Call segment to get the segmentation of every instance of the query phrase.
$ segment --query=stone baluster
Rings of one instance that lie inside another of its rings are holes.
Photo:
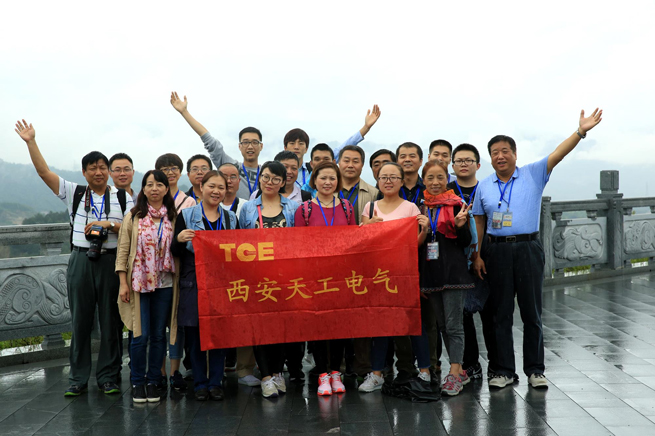
[[[606,248],[608,255],[608,265],[610,269],[619,269],[623,267],[623,236],[624,232],[623,207],[623,194],[619,193],[619,172],[616,170],[606,170],[600,172],[600,185],[601,193],[596,195],[598,199],[602,199],[607,201],[608,208],[607,215],[607,244]]]

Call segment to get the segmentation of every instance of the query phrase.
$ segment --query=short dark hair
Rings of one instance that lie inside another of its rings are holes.
[[[423,152],[420,146],[414,143],[410,142],[405,142],[397,147],[396,154],[396,162],[400,153],[400,149],[404,147],[407,148],[414,148],[416,149],[420,159],[422,160],[423,158]]]
[[[404,181],[405,173],[402,167],[402,166],[395,162],[386,162],[382,164],[380,168],[380,172],[382,171],[382,167],[383,168],[386,166],[391,165],[399,169],[402,178]],[[379,172],[378,175],[379,177]]]
[[[167,153],[158,157],[155,163],[155,169],[160,169],[164,167],[173,166],[179,167],[180,171],[184,170],[184,165],[181,159],[177,154],[171,153]]]
[[[372,169],[373,162],[375,159],[381,155],[385,154],[389,154],[391,158],[391,161],[395,162],[397,160],[396,155],[395,153],[390,150],[386,149],[381,149],[379,150],[378,150],[372,154],[369,160],[369,165]]]
[[[339,161],[342,157],[344,152],[347,151],[354,151],[359,153],[363,163],[365,160],[365,154],[364,150],[360,147],[356,145],[347,145],[340,150],[339,155]]]
[[[294,142],[298,140],[305,142],[306,146],[309,147],[310,140],[308,134],[303,130],[299,128],[295,128],[286,133],[284,138],[283,143],[284,148],[286,148],[288,144]]]
[[[148,213],[148,200],[144,193],[144,189],[147,183],[147,180],[151,174],[156,181],[165,185],[169,190],[163,199],[163,204],[167,210],[167,215],[170,221],[172,222],[177,214],[175,203],[170,191],[170,187],[167,175],[159,170],[149,170],[144,175],[142,180],[141,189],[137,197],[136,203],[130,212],[131,212],[133,218],[144,218]]]
[[[437,159],[434,159],[429,161],[423,166],[422,173],[421,175],[422,179],[425,179],[426,173],[432,168],[436,166],[437,167],[441,168],[446,176],[446,179],[448,179],[448,173],[445,167],[440,164],[439,164]]]
[[[336,188],[334,192],[339,193],[342,189],[342,178],[339,167],[335,162],[331,161],[323,161],[314,168],[311,174],[309,185],[312,189],[316,189],[316,180],[320,172],[325,169],[332,169],[336,172],[337,178],[337,184]]]
[[[260,172],[261,175],[266,168],[274,175],[281,177],[283,179],[283,183],[279,186],[282,188],[286,185],[286,179],[287,171],[285,167],[281,163],[277,161],[266,161],[262,166]]]
[[[202,180],[201,182],[201,186],[204,186],[210,178],[214,177],[218,177],[223,178],[227,188],[227,180],[223,174],[218,171],[214,170],[210,170],[204,175]]]
[[[196,154],[189,158],[187,162],[187,173],[189,173],[190,172],[191,164],[193,161],[201,159],[205,160],[208,164],[210,171],[211,169],[212,171],[213,167],[211,160],[208,156],[201,154]]]
[[[290,151],[285,150],[283,151],[278,153],[274,158],[274,160],[279,162],[287,160],[295,160],[299,166],[300,164],[300,160],[298,156],[294,153]]]
[[[247,127],[243,129],[242,129],[239,134],[239,141],[241,141],[241,137],[246,133],[254,133],[258,135],[260,143],[263,140],[262,135],[260,130],[254,127]]]
[[[433,148],[437,146],[444,146],[448,148],[452,156],[453,146],[446,140],[442,139],[438,139],[431,142],[429,148],[429,154],[430,154]]]
[[[476,162],[480,163],[480,156],[479,152],[476,147],[472,145],[467,143],[464,143],[457,146],[452,153],[452,161],[454,162],[456,154],[461,151],[469,151],[473,153],[476,159]]]
[[[90,164],[94,164],[99,161],[103,161],[108,167],[110,166],[109,161],[106,156],[102,153],[98,151],[93,151],[85,155],[82,159],[82,169],[85,170]]]
[[[517,149],[516,144],[513,138],[510,137],[505,135],[495,135],[488,143],[488,151],[490,155],[491,153],[491,147],[495,144],[499,142],[507,142],[510,146],[511,149],[515,154]]]
[[[109,167],[111,167],[111,166],[115,160],[121,159],[125,159],[129,161],[132,166],[133,166],[133,161],[131,157],[125,153],[115,153],[109,160]]]
[[[328,145],[324,143],[319,143],[314,146],[311,151],[310,155],[310,159],[313,159],[313,156],[316,151],[328,151],[330,154],[333,160],[334,160],[334,153],[331,147]]]

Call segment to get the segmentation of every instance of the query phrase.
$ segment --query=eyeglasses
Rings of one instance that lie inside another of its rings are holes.
[[[161,171],[167,174],[170,173],[175,173],[179,172],[180,168],[176,166],[172,166],[174,167],[164,168],[160,168],[160,172]]]
[[[240,142],[240,145],[247,147],[251,145],[255,146],[259,146],[261,143],[260,141],[254,140],[252,141],[244,141]]]
[[[468,166],[472,165],[478,161],[471,159],[458,159],[453,161],[453,165],[459,166],[463,166],[464,165]]]
[[[189,173],[193,174],[194,173],[202,172],[204,173],[209,171],[211,169],[207,166],[203,166],[203,167],[191,167]]]
[[[265,174],[260,176],[261,181],[265,184],[269,182],[273,185],[278,185],[282,183],[283,179],[279,177],[275,177],[271,178],[269,175]]]
[[[239,176],[237,175],[231,175],[229,176],[222,173],[223,177],[230,181],[235,181],[239,179]]]
[[[124,173],[126,174],[134,170],[130,167],[125,167],[123,168],[115,168],[111,170],[109,170],[113,173],[117,173],[119,174]]]
[[[397,181],[402,180],[402,177],[398,176],[380,176],[378,180],[382,182],[385,183],[390,180],[393,184],[394,183]]]

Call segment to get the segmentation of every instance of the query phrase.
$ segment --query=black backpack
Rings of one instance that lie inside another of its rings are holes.
[[[80,204],[87,190],[87,186],[83,185],[77,185],[74,194],[73,194],[72,211],[70,218],[71,233],[70,234],[70,245],[72,251],[73,245],[73,236],[74,220]],[[126,208],[126,190],[118,188],[117,196],[123,215],[125,214]],[[110,197],[105,195],[105,208],[107,216],[110,214]],[[107,193],[109,193],[109,187],[107,187]]]

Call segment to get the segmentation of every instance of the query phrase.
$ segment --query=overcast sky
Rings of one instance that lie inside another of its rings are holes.
[[[577,128],[580,109],[604,108],[604,119],[575,150],[555,177],[574,178],[589,190],[554,192],[556,183],[545,191],[556,199],[585,198],[598,190],[598,169],[620,169],[633,173],[655,163],[655,94],[653,58],[655,3],[651,1],[611,2],[398,2],[361,2],[352,0],[324,2],[177,2],[170,6],[161,2],[3,2],[0,32],[0,104],[0,159],[28,164],[28,152],[12,127],[19,117],[34,123],[40,148],[51,166],[76,170],[84,153],[96,148],[109,156],[121,150],[133,156],[138,170],[149,170],[158,155],[174,151],[184,159],[203,150],[200,140],[168,102],[172,89],[189,98],[189,111],[239,159],[237,131],[252,124],[263,131],[264,159],[272,158],[282,147],[283,135],[296,126],[308,131],[312,143],[342,141],[362,126],[367,108],[379,103],[383,115],[362,144],[368,155],[378,147],[394,148],[403,141],[415,141],[426,149],[432,139],[445,138],[455,145],[467,141],[479,147],[484,158],[482,176],[490,173],[485,143],[496,134],[507,134],[517,139],[519,166],[544,156]],[[647,196],[650,169],[631,186],[622,185],[622,191],[631,196]]]

